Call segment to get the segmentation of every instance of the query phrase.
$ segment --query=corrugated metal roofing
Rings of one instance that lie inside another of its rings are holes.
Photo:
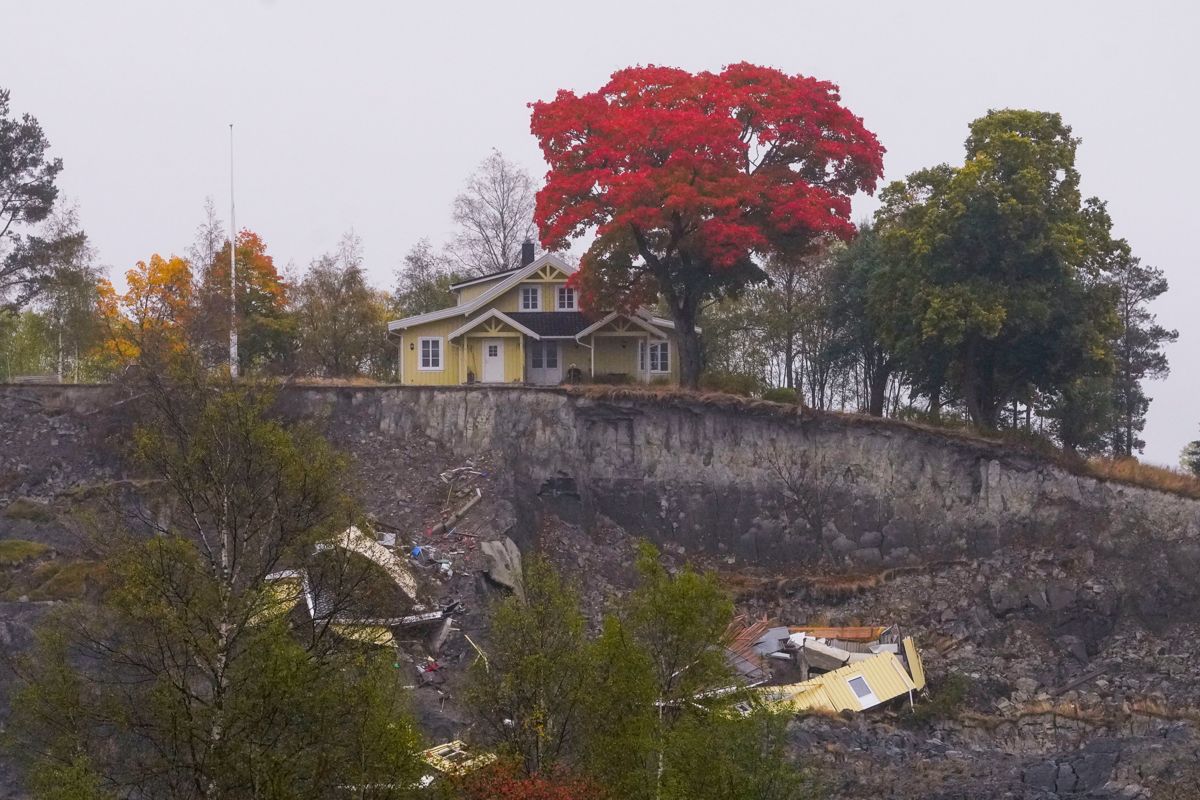
[[[857,663],[846,666],[801,683],[763,689],[763,695],[769,702],[796,710],[861,711],[914,690],[918,688],[897,657],[891,653],[882,653]],[[849,682],[858,676],[864,679],[875,702],[860,699]]]

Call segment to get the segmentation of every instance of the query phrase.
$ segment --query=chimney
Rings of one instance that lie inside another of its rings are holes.
[[[533,242],[528,238],[526,238],[523,243],[521,249],[521,266],[524,267],[532,263],[535,259],[535,247]]]

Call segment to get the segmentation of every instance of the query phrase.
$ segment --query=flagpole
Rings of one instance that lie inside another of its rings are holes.
[[[229,363],[230,377],[235,380],[238,376],[238,343],[236,301],[236,242],[237,232],[235,220],[234,187],[234,176],[233,123],[229,123],[230,135],[230,294]]]

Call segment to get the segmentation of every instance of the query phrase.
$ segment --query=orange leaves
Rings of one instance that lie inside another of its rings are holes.
[[[186,260],[176,256],[166,258],[154,253],[148,261],[140,261],[126,273],[127,292],[119,295],[108,280],[102,278],[98,284],[98,307],[106,332],[100,347],[100,355],[115,367],[138,359],[151,353],[165,355],[176,354],[186,349],[185,327],[189,317],[193,288],[191,270]]]

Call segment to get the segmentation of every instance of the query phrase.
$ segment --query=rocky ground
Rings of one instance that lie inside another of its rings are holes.
[[[788,623],[897,624],[918,639],[930,677],[930,690],[911,710],[904,701],[860,715],[805,717],[790,729],[797,757],[811,766],[831,797],[958,798],[1161,798],[1194,796],[1200,753],[1200,623],[1156,616],[1152,607],[1128,603],[1113,586],[1113,565],[1084,548],[1059,553],[1017,547],[980,558],[848,574],[818,567],[784,572],[694,553],[667,542],[663,553],[676,563],[690,558],[719,572],[743,611]],[[420,436],[401,438],[328,421],[330,437],[353,456],[356,482],[378,530],[395,534],[399,552],[422,546],[424,554],[411,562],[432,589],[431,603],[461,602],[451,637],[433,660],[421,635],[403,643],[398,665],[411,675],[416,708],[431,741],[467,737],[474,733],[458,699],[467,667],[477,658],[470,640],[486,644],[486,604],[505,589],[487,575],[493,566],[480,544],[510,536],[527,553],[539,549],[581,582],[589,612],[597,619],[610,598],[631,585],[634,541],[604,515],[584,521],[571,482],[550,480],[536,487],[523,486],[490,454],[452,455]],[[37,620],[62,600],[88,596],[107,541],[162,511],[122,455],[127,428],[110,414],[64,413],[0,394],[0,646],[8,655],[27,647]],[[483,499],[449,531],[437,527],[447,509],[459,508],[477,488]],[[0,766],[0,796],[10,786],[12,765]],[[7,680],[0,685],[0,716],[9,696]]]

